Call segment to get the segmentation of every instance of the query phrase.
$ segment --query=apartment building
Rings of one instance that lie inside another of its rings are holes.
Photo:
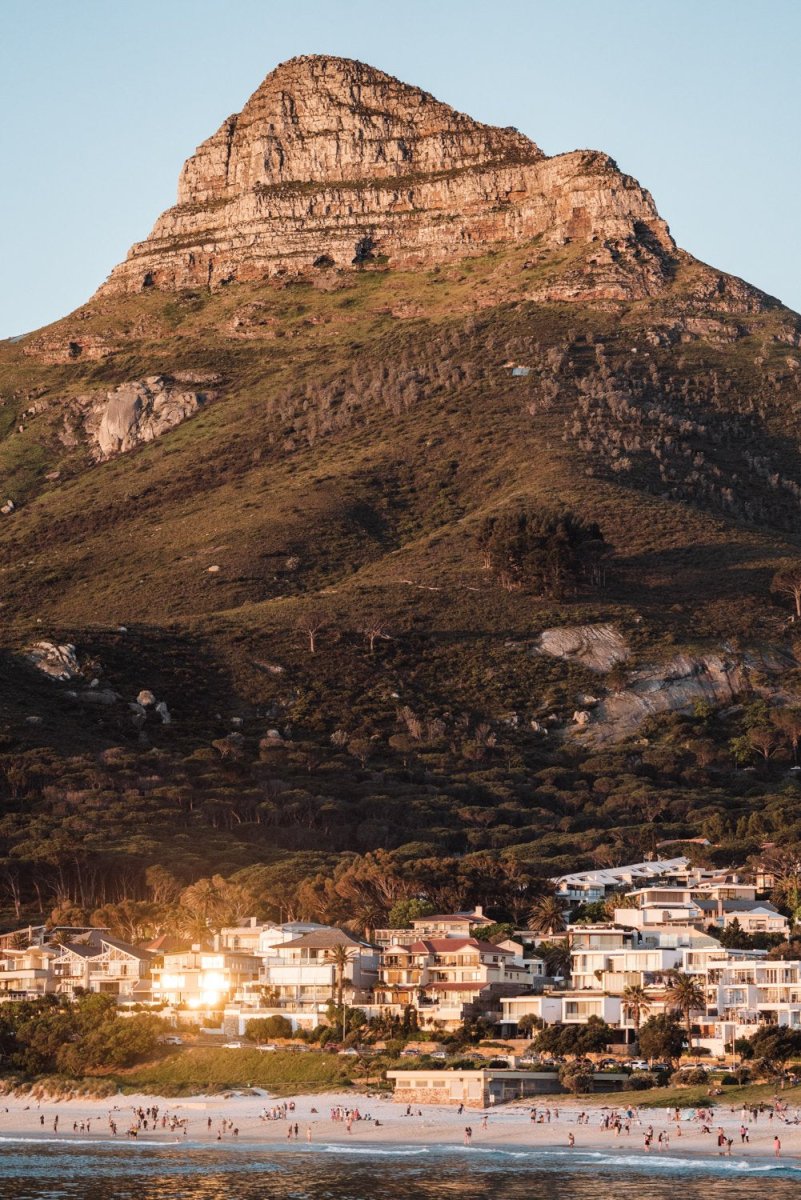
[[[378,929],[374,930],[374,941],[381,946],[407,942],[419,939],[463,938],[481,935],[481,930],[492,926],[494,921],[485,915],[481,906],[476,906],[473,910],[446,914],[436,914],[413,919],[408,928],[398,928]]]
[[[630,986],[654,987],[663,986],[670,971],[680,966],[682,961],[682,950],[674,945],[652,944],[655,939],[649,939],[647,944],[641,944],[637,931],[613,928],[573,927],[571,931],[572,984],[576,991],[600,991],[618,995]]]
[[[86,942],[65,944],[56,948],[57,952],[50,962],[54,983],[53,990],[59,994],[74,995],[78,989],[122,997],[146,1000],[150,998],[150,954],[98,931],[93,931]]]
[[[321,931],[329,927],[312,922],[294,921],[281,924],[269,921],[260,921],[255,917],[251,917],[244,924],[222,928],[214,939],[214,949],[218,951],[238,951],[260,955],[268,954],[276,945],[289,941],[306,933]]]
[[[336,928],[317,926],[311,930],[262,950],[258,986],[262,995],[269,995],[271,1002],[281,1006],[311,1008],[321,1013],[337,995],[340,969],[338,958],[342,956],[342,977],[344,997],[349,1005],[369,1002],[378,977],[380,949]],[[252,986],[244,991],[253,991]]]
[[[593,1017],[604,1021],[612,1027],[620,1027],[623,1023],[622,1003],[620,997],[571,989],[563,992],[551,992],[540,995],[527,995],[505,996],[500,998],[501,1014],[500,1024],[504,1036],[514,1036],[522,1017],[532,1015],[544,1024],[586,1024]]]
[[[218,1009],[240,989],[258,980],[261,964],[260,958],[243,951],[229,951],[206,949],[196,944],[187,950],[163,954],[161,966],[152,968],[152,998],[154,1002],[197,1009]]]
[[[696,927],[702,929],[712,925],[721,929],[729,927],[736,921],[743,932],[788,934],[789,920],[768,902],[756,900],[756,890],[753,885],[725,882],[683,887],[654,887],[635,890],[626,894],[627,905],[615,908],[614,917],[616,923],[646,933],[663,929]]]
[[[52,969],[52,962],[59,952],[53,948],[34,945],[23,949],[7,948],[0,949],[0,1000],[18,999],[22,1000],[35,999],[55,991],[55,981]]]
[[[401,1010],[409,1004],[418,1010],[422,1024],[456,1026],[468,1015],[500,1014],[499,997],[531,988],[544,976],[544,964],[539,958],[523,959],[521,946],[515,944],[505,947],[473,938],[444,937],[421,939],[406,945],[392,945],[384,948],[374,995],[376,1004]]]
[[[603,899],[615,892],[651,881],[668,883],[681,878],[690,866],[689,861],[685,856],[675,858],[630,864],[615,868],[606,868],[566,874],[552,880],[558,895],[567,901],[581,903],[592,903]]]

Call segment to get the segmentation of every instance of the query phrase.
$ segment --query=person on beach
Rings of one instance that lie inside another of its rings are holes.
[[[575,1146],[575,1136],[571,1130],[568,1134],[568,1145],[571,1149]]]
[[[471,1144],[472,1136],[472,1129],[470,1126],[466,1126],[464,1130],[464,1143],[467,1147]]]
[[[781,1156],[781,1143],[780,1139],[777,1134],[773,1140],[774,1154],[777,1158]]]

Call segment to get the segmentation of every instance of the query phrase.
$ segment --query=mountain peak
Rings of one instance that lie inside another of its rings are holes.
[[[629,296],[634,275],[638,291],[658,289],[675,246],[650,197],[606,155],[582,150],[548,159],[535,143],[515,129],[482,124],[421,90],[356,60],[312,54],[291,59],[272,70],[239,113],[231,116],[187,160],[180,175],[177,204],[160,217],[147,241],[135,245],[101,290],[108,293],[218,285],[288,272],[302,272],[321,262],[347,268],[378,256],[391,266],[415,267],[485,252],[494,245],[542,239],[547,246],[574,241],[605,243],[614,257],[631,251],[638,264],[620,293]]]
[[[289,183],[336,183],[399,178],[506,160],[536,161],[544,156],[536,145],[517,131],[486,126],[436,100],[433,96],[356,60],[321,56],[300,56],[277,66],[254,92],[240,113],[229,118],[184,165],[179,186],[178,204],[205,203],[238,195],[257,187],[271,187]]]

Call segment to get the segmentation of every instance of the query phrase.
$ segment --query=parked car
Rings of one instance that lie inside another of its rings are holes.
[[[223,1044],[223,1048],[236,1049],[243,1048],[243,1043],[240,1041],[230,1041]]]
[[[183,1045],[183,1039],[177,1035],[165,1035],[159,1039],[162,1044],[169,1045]]]
[[[358,1052],[355,1048],[352,1047],[343,1049],[338,1052],[340,1056],[358,1056]]]
[[[646,1071],[650,1069],[648,1062],[641,1059],[631,1060],[629,1066],[632,1071]]]
[[[264,1044],[260,1045],[257,1045],[256,1049],[261,1052],[275,1052],[277,1049],[276,1045],[272,1044]]]

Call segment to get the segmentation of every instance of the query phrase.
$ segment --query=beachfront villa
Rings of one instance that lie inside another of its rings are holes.
[[[215,932],[211,945],[186,946],[167,933],[145,947],[132,946],[95,928],[49,930],[44,926],[30,926],[0,934],[0,996],[17,1001],[51,993],[73,995],[80,989],[114,995],[121,1004],[154,1003],[180,1023],[183,1014],[233,1036],[242,1036],[251,1018],[276,1015],[286,1016],[294,1030],[312,1028],[329,1020],[329,1007],[341,991],[346,1005],[363,1009],[366,1017],[407,1019],[412,1010],[421,1029],[456,1030],[465,1020],[483,1018],[509,1037],[533,1023],[576,1025],[598,1018],[613,1030],[612,1044],[635,1040],[634,1016],[623,1000],[627,987],[643,988],[648,1016],[668,1011],[667,985],[674,970],[696,975],[704,991],[705,1007],[694,1014],[695,1044],[717,1054],[765,1023],[801,1028],[801,960],[772,961],[764,949],[726,949],[719,940],[722,931],[738,927],[744,933],[787,937],[790,921],[759,893],[757,877],[693,867],[684,857],[563,876],[554,881],[568,920],[565,931],[516,930],[511,936],[491,942],[481,935],[493,922],[480,908],[415,918],[407,928],[377,930],[370,942],[344,930],[309,921],[273,922],[251,918]],[[570,981],[549,974],[542,943],[560,941],[568,948],[571,964]],[[569,924],[576,902],[603,895],[613,919]]]

